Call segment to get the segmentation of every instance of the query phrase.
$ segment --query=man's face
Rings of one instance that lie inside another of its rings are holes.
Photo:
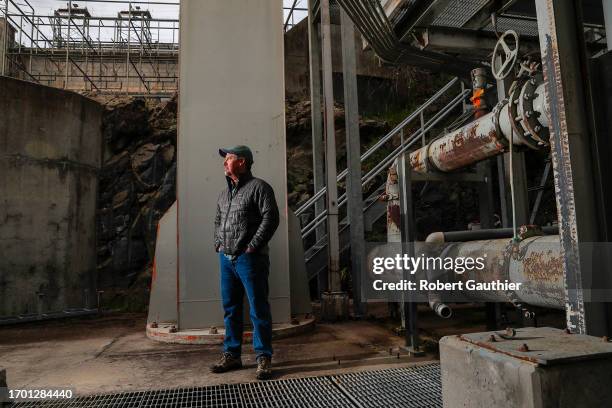
[[[237,177],[245,171],[246,165],[246,159],[239,157],[234,154],[228,153],[224,159],[224,165],[225,175],[231,177]]]

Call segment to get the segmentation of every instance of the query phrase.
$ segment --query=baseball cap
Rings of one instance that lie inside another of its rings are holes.
[[[223,148],[219,149],[219,153],[223,158],[228,154],[234,154],[239,157],[245,158],[248,163],[253,163],[253,156],[251,151],[249,147],[244,145],[239,145],[229,148]]]

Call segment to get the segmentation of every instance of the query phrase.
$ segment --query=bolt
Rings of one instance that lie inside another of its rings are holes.
[[[215,326],[211,326],[209,330],[209,334],[218,334],[218,331],[216,327]]]
[[[491,342],[495,342],[497,341],[494,335],[492,333],[489,337],[489,340],[487,341]]]
[[[523,352],[528,352],[529,350],[528,346],[526,345],[528,344],[523,343],[520,347],[519,345],[518,351]]]
[[[158,328],[158,323],[156,322],[152,322],[150,326],[152,328]]]
[[[169,329],[169,333],[176,333],[177,331],[177,327],[173,325],[173,327],[172,325]]]

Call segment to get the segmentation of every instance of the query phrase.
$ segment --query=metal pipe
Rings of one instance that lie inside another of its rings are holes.
[[[461,281],[465,284],[467,280],[473,280],[481,283],[494,281],[499,279],[514,283],[521,283],[520,289],[511,292],[496,290],[486,290],[472,291],[465,289],[461,293],[473,301],[513,302],[517,301],[531,305],[564,310],[565,306],[565,288],[560,239],[558,235],[549,235],[528,238],[517,243],[510,243],[508,239],[504,239],[484,241],[475,241],[453,244],[445,256],[456,259],[470,257],[483,257],[485,266],[481,271],[476,270],[462,274],[457,274],[452,271],[446,276],[451,281]]]
[[[512,113],[512,108],[517,105],[510,106],[507,99],[497,104],[493,111],[454,131],[431,142],[425,146],[411,153],[410,162],[413,169],[418,172],[425,172],[436,171],[447,172],[461,168],[505,152],[509,144],[521,145],[536,149],[546,144],[537,134],[530,133],[525,127],[523,134],[511,133],[522,128],[529,118],[536,117],[539,123],[536,127],[539,132],[548,122],[548,113],[543,103],[532,104],[531,108],[520,106],[517,118]],[[544,92],[543,83],[536,87],[534,82],[528,82],[523,86],[521,94],[526,99],[533,101],[540,97]],[[525,92],[528,89],[536,90],[533,92]]]
[[[457,273],[453,270],[425,270],[428,281],[437,281],[448,283],[463,282],[463,290],[452,295],[461,295],[461,301],[502,302],[521,303],[563,310],[565,306],[565,285],[559,235],[549,235],[530,237],[515,243],[508,240],[512,235],[512,229],[447,232],[431,233],[425,242],[416,243],[416,254],[427,252],[427,256],[436,256],[442,259],[483,258],[484,268],[464,273]],[[387,214],[387,241],[392,244],[401,242],[399,207],[399,188],[397,170],[394,166],[389,169],[386,190],[388,199]],[[486,283],[499,280],[511,283],[521,283],[520,289],[511,292],[492,289],[477,290],[467,290],[466,283],[469,279],[477,283]],[[453,310],[447,310],[440,294],[431,290],[428,294],[428,302],[435,312],[443,317]],[[543,233],[554,234],[556,227],[543,227]],[[448,241],[459,239],[474,239],[481,238],[473,241],[453,243]],[[500,239],[482,240],[482,236],[504,236]]]
[[[513,234],[513,228],[499,228],[497,229],[491,229],[469,230],[461,231],[439,232],[434,232],[428,235],[425,242],[432,243],[461,242],[469,241],[508,238],[512,238]],[[543,235],[554,235],[558,234],[558,226],[545,226],[541,228]]]
[[[427,295],[428,299],[428,303],[430,307],[438,316],[446,319],[452,317],[452,310],[449,306],[442,302],[441,296],[439,292],[430,290]],[[438,244],[444,242],[444,238],[443,233],[433,233],[429,234],[426,240],[426,244]],[[431,270],[427,269],[426,272],[427,278],[430,282],[435,280]],[[427,249],[430,245],[426,245]]]

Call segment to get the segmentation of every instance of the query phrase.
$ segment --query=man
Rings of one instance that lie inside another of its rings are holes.
[[[269,269],[268,244],[279,224],[279,213],[272,187],[263,180],[253,177],[250,170],[254,160],[251,150],[246,146],[236,146],[232,148],[220,149],[219,153],[224,159],[224,165],[227,187],[220,195],[218,199],[215,221],[215,249],[219,254],[221,277],[221,288],[224,313],[225,333],[223,354],[220,360],[210,368],[212,372],[219,373],[242,367],[241,350],[243,331],[243,298],[245,291],[249,302],[250,314],[253,327],[253,344],[257,359],[256,378],[266,379],[271,377],[272,335],[272,321],[268,296],[268,279]]]

